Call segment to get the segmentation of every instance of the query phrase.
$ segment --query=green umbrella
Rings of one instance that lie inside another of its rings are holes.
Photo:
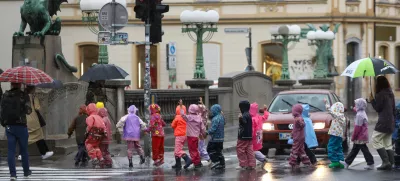
[[[341,75],[342,76],[347,76],[353,78],[359,77],[372,76],[374,77],[379,75],[390,74],[394,74],[400,71],[393,65],[393,64],[386,60],[375,58],[367,57],[369,58],[364,58],[356,61],[352,63],[345,69]]]

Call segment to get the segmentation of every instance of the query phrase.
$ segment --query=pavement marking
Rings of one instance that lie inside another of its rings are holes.
[[[124,174],[138,172],[146,169],[136,169],[132,170],[120,169],[60,169],[40,167],[31,167],[33,174],[28,178],[23,178],[23,171],[22,167],[17,167],[17,172],[18,180],[58,180],[73,181],[77,180],[98,179],[102,179],[113,178],[124,175]],[[0,180],[9,180],[9,172],[8,167],[0,167]]]

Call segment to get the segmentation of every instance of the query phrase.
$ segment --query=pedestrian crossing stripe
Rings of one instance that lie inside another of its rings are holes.
[[[35,167],[31,167],[30,170],[32,170],[32,175],[27,178],[23,178],[23,171],[22,167],[17,167],[17,174],[18,180],[52,180],[57,181],[55,180],[72,181],[80,180],[95,179],[101,179],[114,178],[128,173],[132,173],[142,171],[147,169],[136,169],[132,170],[120,169],[59,169],[51,168]],[[0,180],[9,180],[10,176],[8,167],[0,167]]]

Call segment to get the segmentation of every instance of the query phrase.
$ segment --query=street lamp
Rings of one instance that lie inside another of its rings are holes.
[[[325,64],[325,59],[327,63],[329,58],[329,49],[331,45],[331,41],[335,38],[335,33],[329,30],[324,31],[322,30],[318,30],[314,31],[310,31],[307,33],[307,37],[309,46],[313,46],[316,45],[317,47],[317,57],[316,68],[314,71],[314,78],[327,78],[329,70],[328,69],[328,64]]]
[[[280,26],[274,26],[270,28],[270,32],[272,37],[273,37],[272,42],[277,42],[282,43],[283,50],[282,65],[282,69],[281,80],[289,80],[290,76],[288,66],[288,44],[291,42],[299,42],[300,38],[301,28],[297,25],[284,25]]]
[[[219,20],[219,13],[213,10],[206,11],[198,11],[200,10],[193,11],[185,10],[180,14],[180,19],[183,24],[182,33],[187,33],[191,40],[197,43],[196,64],[195,66],[194,79],[205,79],[204,61],[203,54],[203,43],[209,41],[212,37],[215,31],[217,33],[217,23]],[[192,35],[191,32],[197,35],[195,39]],[[203,35],[208,32],[207,36],[203,39]]]
[[[82,20],[93,34],[98,35],[99,32],[104,31],[105,31],[103,27],[98,22],[98,15],[101,8],[106,4],[113,1],[113,0],[80,0],[80,7],[82,11]],[[99,45],[99,50],[98,63],[101,64],[108,64],[109,59],[108,54],[108,50],[107,45]],[[127,6],[126,0],[114,0],[115,2],[119,3],[125,7]],[[98,29],[96,29],[96,24],[98,25]]]

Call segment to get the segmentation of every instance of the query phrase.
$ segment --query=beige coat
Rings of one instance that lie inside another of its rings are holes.
[[[31,144],[36,142],[42,139],[44,139],[44,136],[42,128],[41,128],[37,114],[35,110],[40,110],[40,105],[39,101],[37,97],[36,96],[34,101],[33,101],[32,97],[33,98],[32,94],[29,94],[30,102],[32,109],[32,113],[28,115],[27,116],[27,124],[29,136],[28,140],[28,144]],[[34,102],[34,106],[33,103]]]

